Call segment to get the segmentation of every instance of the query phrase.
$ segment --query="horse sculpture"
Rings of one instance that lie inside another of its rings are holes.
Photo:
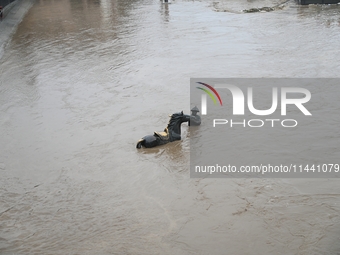
[[[170,119],[168,124],[166,128],[165,128],[163,132],[156,132],[155,131],[153,135],[148,135],[144,137],[137,142],[136,148],[140,149],[143,146],[147,148],[155,147],[156,146],[161,145],[178,140],[181,140],[181,124],[184,122],[189,122],[189,126],[190,124],[190,115],[185,115],[182,110],[182,112],[170,115]]]

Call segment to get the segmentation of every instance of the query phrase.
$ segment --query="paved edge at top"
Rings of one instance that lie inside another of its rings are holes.
[[[23,19],[28,11],[33,5],[35,1],[36,0],[16,0],[10,4],[5,7],[4,6],[3,15],[3,19],[0,23],[0,59],[2,58],[6,48],[6,46],[10,40],[14,32],[16,31],[17,27]]]

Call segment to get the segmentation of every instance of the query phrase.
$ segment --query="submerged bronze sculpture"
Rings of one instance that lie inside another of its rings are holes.
[[[189,125],[192,126],[197,126],[201,124],[201,119],[199,115],[196,114],[200,111],[199,110],[195,105],[195,107],[191,109],[192,114],[191,114],[190,118],[190,122]]]
[[[170,119],[168,124],[166,128],[165,128],[163,132],[154,132],[154,134],[145,136],[138,141],[136,147],[139,149],[143,147],[149,148],[164,144],[178,140],[181,140],[181,124],[188,121],[189,125],[197,126],[201,124],[200,116],[196,115],[199,111],[197,107],[195,107],[190,111],[192,111],[192,115],[183,114],[183,111],[179,113],[175,113],[170,115]]]

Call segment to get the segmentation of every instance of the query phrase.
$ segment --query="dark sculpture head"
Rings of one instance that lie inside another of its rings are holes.
[[[190,120],[190,115],[183,114],[183,111],[179,113],[175,113],[171,115],[170,114],[170,119],[167,127],[169,131],[173,131],[174,133],[181,134],[181,124],[184,122],[189,122]]]
[[[182,111],[178,113],[175,113],[169,116],[170,118],[168,125],[168,129],[169,128],[176,124],[181,124],[181,123],[190,121],[190,116],[183,113],[183,111]]]

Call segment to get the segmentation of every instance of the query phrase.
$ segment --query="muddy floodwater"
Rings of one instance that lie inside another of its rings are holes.
[[[190,77],[340,77],[340,5],[324,6],[299,6],[293,1],[248,0],[192,1],[176,0],[167,5],[158,0],[36,0],[21,22],[12,20],[11,12],[0,24],[0,35],[6,25],[18,26],[3,45],[0,61],[0,255],[51,254],[184,254],[198,254],[271,255],[275,254],[328,255],[340,254],[340,187],[338,179],[189,179],[189,141],[190,131],[186,123],[182,125],[182,140],[158,148],[137,150],[135,146],[138,139],[155,131],[162,131],[167,123],[169,114],[180,111],[190,113],[189,94]],[[272,12],[242,13],[242,9],[274,7]],[[339,140],[340,134],[336,133],[331,138]]]

